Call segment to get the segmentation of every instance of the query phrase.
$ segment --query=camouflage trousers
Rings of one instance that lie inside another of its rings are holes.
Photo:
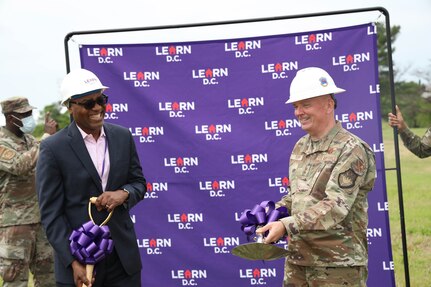
[[[42,227],[40,224],[31,224],[29,225],[24,225],[5,227],[0,227],[0,275],[3,279],[3,287],[27,287],[29,276],[29,270],[33,275],[34,287],[46,287],[55,286],[54,270],[53,263],[54,258],[52,247],[49,245]]]
[[[295,265],[288,262],[285,263],[285,276],[284,278],[283,287],[331,287],[344,286],[366,287],[366,283],[368,275],[368,270],[366,266],[338,267],[326,267],[304,266]]]

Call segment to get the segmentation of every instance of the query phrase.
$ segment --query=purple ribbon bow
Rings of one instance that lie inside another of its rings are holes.
[[[76,259],[83,264],[88,264],[93,265],[98,262],[105,258],[106,255],[111,253],[113,249],[113,240],[109,238],[110,234],[109,228],[107,225],[101,226],[95,225],[92,221],[88,221],[76,230],[73,231],[69,238],[70,242],[70,248],[71,252]]]
[[[247,236],[248,241],[251,235],[255,233],[257,226],[262,226],[274,221],[276,221],[289,215],[286,207],[280,207],[275,210],[275,203],[272,201],[263,201],[259,204],[256,204],[252,209],[248,209],[244,210],[240,217],[239,221],[242,224],[241,229]]]

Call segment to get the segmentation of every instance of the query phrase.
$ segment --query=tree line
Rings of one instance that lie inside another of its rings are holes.
[[[418,82],[400,80],[403,72],[398,66],[396,62],[393,62],[395,100],[397,105],[399,106],[409,127],[415,128],[420,127],[429,127],[431,122],[431,72],[416,72],[419,79]],[[387,40],[385,26],[377,22],[377,31],[378,37],[377,41],[378,49],[379,76],[380,88],[381,114],[383,119],[387,119],[387,114],[392,111],[390,88]],[[391,26],[391,39],[392,54],[396,50],[394,44],[401,31],[401,26]]]

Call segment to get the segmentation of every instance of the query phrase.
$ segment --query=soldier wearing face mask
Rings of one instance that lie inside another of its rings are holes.
[[[40,223],[40,216],[35,185],[35,168],[39,153],[39,146],[40,142],[31,135],[36,125],[32,113],[34,107],[30,105],[27,99],[22,97],[15,97],[4,100],[0,103],[7,124],[0,128],[0,265],[0,275],[3,280],[3,286],[27,286],[30,270],[34,277],[34,286],[55,286],[53,263],[53,252],[46,238]],[[45,119],[45,131],[44,138],[56,132],[57,124],[54,120],[50,119],[48,115]]]

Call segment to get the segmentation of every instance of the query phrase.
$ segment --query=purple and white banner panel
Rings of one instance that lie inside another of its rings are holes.
[[[231,254],[232,247],[248,242],[238,221],[242,211],[266,200],[277,201],[288,192],[289,177],[288,170],[289,157],[295,143],[304,133],[294,115],[292,105],[286,105],[291,81],[299,69],[311,66],[322,67],[332,75],[337,85],[348,91],[338,96],[337,118],[345,128],[361,137],[373,148],[377,159],[378,176],[374,190],[369,195],[369,273],[368,286],[394,286],[394,268],[392,259],[386,191],[379,97],[378,70],[375,25],[366,25],[292,34],[224,40],[145,44],[85,45],[80,47],[81,66],[97,74],[109,88],[105,93],[110,97],[105,120],[127,127],[134,136],[145,176],[148,182],[148,193],[143,201],[131,211],[143,262],[142,285],[148,287],[209,286],[282,286],[284,259],[266,262],[245,260]]]

